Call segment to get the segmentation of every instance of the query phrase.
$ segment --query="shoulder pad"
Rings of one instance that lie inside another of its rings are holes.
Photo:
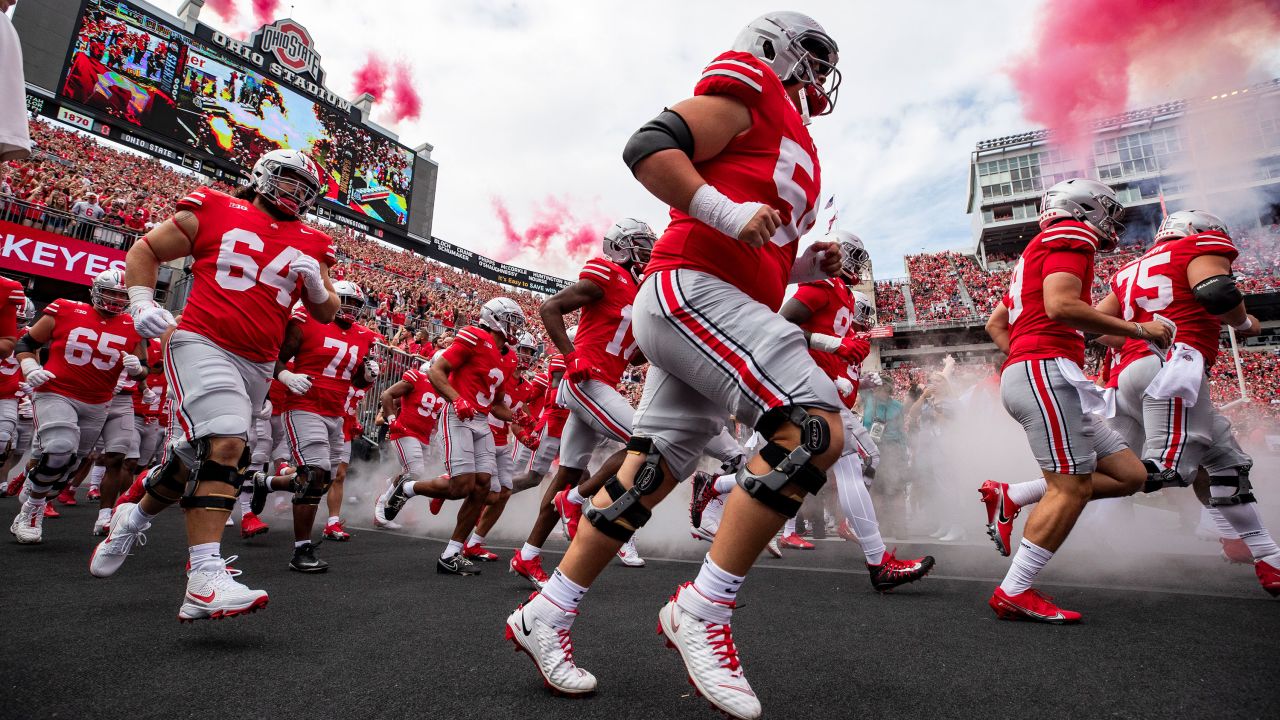
[[[694,95],[725,95],[734,97],[750,107],[758,104],[764,96],[766,82],[777,79],[772,71],[751,54],[745,52],[731,51],[720,55],[705,68],[694,90]]]

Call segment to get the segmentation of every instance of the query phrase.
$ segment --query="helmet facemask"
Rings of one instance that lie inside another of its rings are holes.
[[[299,218],[305,215],[318,199],[320,189],[317,178],[315,182],[299,173],[294,169],[278,163],[267,163],[266,172],[257,179],[255,186],[256,191],[281,212],[292,217]]]
[[[849,242],[841,242],[840,244],[843,254],[841,276],[847,283],[856,284],[865,276],[870,276],[870,257],[864,248]]]
[[[799,36],[794,43],[804,51],[791,71],[788,81],[800,82],[803,86],[801,92],[802,114],[807,123],[809,118],[828,114],[832,112],[836,103],[842,76],[836,65],[838,61],[838,51],[833,41],[825,34],[814,31],[806,31]]]
[[[122,272],[113,270],[108,270],[95,277],[91,285],[91,304],[102,314],[112,316],[118,315],[128,309],[130,302],[127,290],[124,286]]]

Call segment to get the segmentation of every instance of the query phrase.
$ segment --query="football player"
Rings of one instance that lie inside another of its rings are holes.
[[[1010,486],[988,482],[979,489],[988,513],[988,530],[1002,555],[1009,555],[1008,529],[1016,508],[1042,497],[1027,521],[1023,538],[1004,579],[988,603],[1001,619],[1021,619],[1059,624],[1079,622],[1080,613],[1057,607],[1049,598],[1030,586],[1070,532],[1082,510],[1089,500],[1130,495],[1146,481],[1146,470],[1121,437],[1095,413],[1103,409],[1102,391],[1083,376],[1084,332],[1129,337],[1167,347],[1172,331],[1161,322],[1133,323],[1098,311],[1090,305],[1095,253],[1114,250],[1123,226],[1118,221],[1124,210],[1112,188],[1092,179],[1076,178],[1056,183],[1043,196],[1039,221],[1041,232],[1030,241],[1011,274],[1009,290],[988,319],[987,331],[1007,357],[1001,375],[1001,395],[1006,411],[1023,426],[1033,453],[1045,479],[1013,487],[1022,493],[1008,491]]]
[[[61,299],[53,301],[17,343],[17,353],[24,378],[33,391],[36,440],[39,450],[36,466],[27,474],[26,488],[28,499],[10,529],[21,544],[41,543],[45,500],[65,489],[81,458],[87,457],[103,432],[121,371],[137,379],[146,377],[145,352],[131,317],[126,313],[128,298],[121,270],[106,270],[95,277],[90,287],[91,304]],[[128,427],[109,434],[107,452],[112,463],[121,464],[132,435],[132,408],[126,396],[129,413]],[[113,477],[114,484],[103,483],[103,507],[108,513],[119,491],[119,477]],[[42,367],[36,353],[48,344],[48,362]]]
[[[19,401],[17,396],[21,379],[19,363],[14,351],[19,333],[24,333],[34,316],[34,307],[25,296],[21,284],[0,276],[0,466],[6,465],[12,450],[16,445],[19,421],[18,408]],[[8,476],[2,475],[0,480]]]
[[[731,51],[716,57],[704,70],[691,98],[673,105],[632,135],[623,158],[644,187],[671,207],[671,221],[655,248],[632,310],[632,331],[650,365],[623,466],[590,501],[567,554],[544,588],[508,617],[506,635],[533,658],[546,683],[562,693],[581,694],[596,690],[595,677],[574,664],[569,630],[583,595],[620,547],[650,518],[652,508],[684,478],[731,414],[760,431],[767,443],[742,472],[740,489],[730,494],[722,525],[695,581],[682,585],[659,613],[659,629],[680,653],[693,685],[717,708],[738,718],[757,718],[762,711],[732,642],[731,622],[736,596],[748,570],[787,517],[795,516],[805,495],[818,491],[845,444],[836,385],[812,362],[801,330],[777,314],[787,285],[837,274],[842,266],[839,244],[819,241],[798,253],[798,239],[814,225],[821,180],[817,152],[807,127],[810,117],[831,111],[839,79],[836,43],[813,19],[795,12],[774,12],[752,21],[738,36]]]
[[[488,421],[489,413],[509,422],[514,416],[502,400],[516,368],[515,353],[508,345],[508,338],[516,338],[525,325],[525,318],[518,304],[509,298],[497,297],[482,305],[479,323],[458,331],[455,341],[430,365],[429,376],[432,384],[447,405],[441,430],[444,443],[446,475],[434,479],[413,481],[410,475],[402,476],[388,492],[383,502],[385,519],[393,521],[409,497],[425,495],[433,498],[433,512],[437,512],[444,499],[463,499],[451,539],[437,562],[437,573],[464,576],[477,575],[481,571],[461,551],[484,506],[492,502],[490,482],[497,470],[493,436]]]
[[[353,388],[347,399],[347,403],[344,409],[343,428],[344,443],[339,462],[334,472],[333,481],[329,492],[326,496],[326,506],[329,514],[322,535],[324,539],[338,542],[344,542],[350,540],[352,536],[346,530],[341,518],[341,514],[345,482],[350,464],[354,439],[363,434],[363,428],[359,420],[359,407],[367,393],[367,389]]]
[[[177,501],[184,508],[190,561],[186,591],[178,616],[180,621],[238,616],[266,606],[268,593],[248,588],[228,572],[220,551],[221,534],[250,464],[255,412],[262,407],[291,309],[300,298],[314,322],[331,323],[340,306],[327,271],[336,261],[331,238],[301,222],[321,192],[323,172],[306,154],[293,150],[272,150],[253,164],[253,181],[230,196],[203,186],[178,201],[177,212],[131,247],[126,258],[131,314],[141,335],[157,338],[175,327],[174,317],[153,300],[157,269],[164,262],[192,256],[193,287],[181,317],[167,342],[164,361],[181,435],[163,463],[148,474],[147,492],[141,503],[120,506],[106,538],[94,552],[90,571],[99,578],[114,574],[154,516]]]
[[[386,389],[380,396],[384,420],[389,427],[388,439],[394,447],[402,468],[401,478],[419,479],[426,476],[427,449],[436,433],[438,422],[446,404],[432,384],[428,375],[431,362],[427,361],[419,368],[406,370],[398,381]],[[399,478],[391,478],[386,491],[380,494],[375,503],[374,522],[378,528],[399,529],[399,525],[385,516],[385,502]],[[394,404],[399,399],[399,408]]]
[[[557,352],[548,357],[547,370],[534,380],[541,387],[546,386],[541,400],[540,431],[535,427],[536,437],[525,436],[516,458],[516,466],[528,466],[528,472],[515,480],[515,487],[537,487],[558,458],[563,430],[569,418],[569,411],[558,402],[559,387],[566,368],[564,356]],[[549,577],[541,565],[541,545],[546,536],[539,533],[535,535],[531,532],[530,538],[514,553],[508,570],[523,577],[536,587],[541,587]],[[567,332],[570,339],[576,336],[577,326],[571,326]],[[540,508],[545,508],[547,498],[544,492],[543,502]],[[535,523],[534,531],[539,529]]]

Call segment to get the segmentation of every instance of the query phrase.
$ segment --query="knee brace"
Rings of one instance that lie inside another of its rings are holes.
[[[232,467],[206,459],[210,448],[209,440],[201,437],[195,444],[197,462],[196,469],[191,473],[180,501],[180,506],[185,509],[203,508],[212,510],[229,512],[234,508],[239,490],[244,480],[243,467]],[[232,487],[231,494],[214,494],[203,496],[196,496],[197,487],[203,482],[213,482],[224,483]],[[249,452],[243,452],[241,456],[241,464],[247,464],[249,457]]]
[[[801,443],[792,451],[770,440],[760,451],[760,456],[772,469],[758,476],[745,467],[739,471],[737,482],[752,498],[786,517],[795,518],[803,502],[804,494],[785,494],[782,488],[793,483],[807,494],[817,494],[826,483],[826,473],[809,462],[812,457],[826,451],[830,445],[830,427],[823,417],[807,413],[803,408],[790,407],[771,410],[761,417],[755,429],[764,437],[771,438],[785,421],[798,426],[801,431]]]
[[[148,473],[144,486],[146,494],[165,504],[170,504],[181,498],[186,486],[176,478],[182,466],[182,461],[175,452],[169,452],[164,462],[153,469]],[[157,491],[161,488],[169,492],[170,496],[162,495]]]
[[[302,465],[297,468],[297,479],[295,483],[296,491],[292,501],[294,505],[306,505],[317,506],[323,496],[332,485],[333,479],[331,471],[314,466]]]
[[[597,508],[588,498],[584,511],[584,517],[597,529],[608,537],[625,542],[631,538],[636,531],[647,523],[652,512],[641,504],[640,497],[654,493],[661,485],[664,478],[660,465],[660,457],[652,438],[633,436],[626,446],[626,452],[645,455],[645,462],[635,476],[631,489],[624,488],[616,476],[609,478],[603,487],[612,501],[606,508]]]
[[[1142,492],[1147,493],[1155,492],[1167,487],[1184,486],[1180,476],[1175,468],[1162,468],[1152,460],[1142,460],[1148,474],[1142,488]]]
[[[1232,495],[1220,497],[1211,497],[1209,502],[1211,507],[1223,507],[1256,502],[1249,478],[1250,465],[1237,468],[1237,474],[1233,476],[1210,476],[1210,486],[1234,487],[1235,491]]]
[[[37,492],[46,493],[55,491],[59,492],[69,484],[69,476],[76,466],[76,455],[72,453],[57,453],[45,452],[40,457],[28,477],[32,486]]]

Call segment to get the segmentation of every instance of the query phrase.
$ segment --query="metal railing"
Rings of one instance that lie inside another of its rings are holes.
[[[36,205],[14,198],[0,198],[0,219],[10,222],[121,250],[128,250],[145,231],[136,231],[120,226],[76,216],[69,211],[57,210],[47,206]]]
[[[418,368],[428,359],[418,355],[413,355],[384,344],[379,343],[374,345],[372,354],[380,366],[380,374],[376,381],[366,389],[366,394],[357,408],[357,417],[364,432],[363,437],[373,445],[377,446],[379,433],[376,420],[380,410],[380,394],[400,380],[405,371]]]

